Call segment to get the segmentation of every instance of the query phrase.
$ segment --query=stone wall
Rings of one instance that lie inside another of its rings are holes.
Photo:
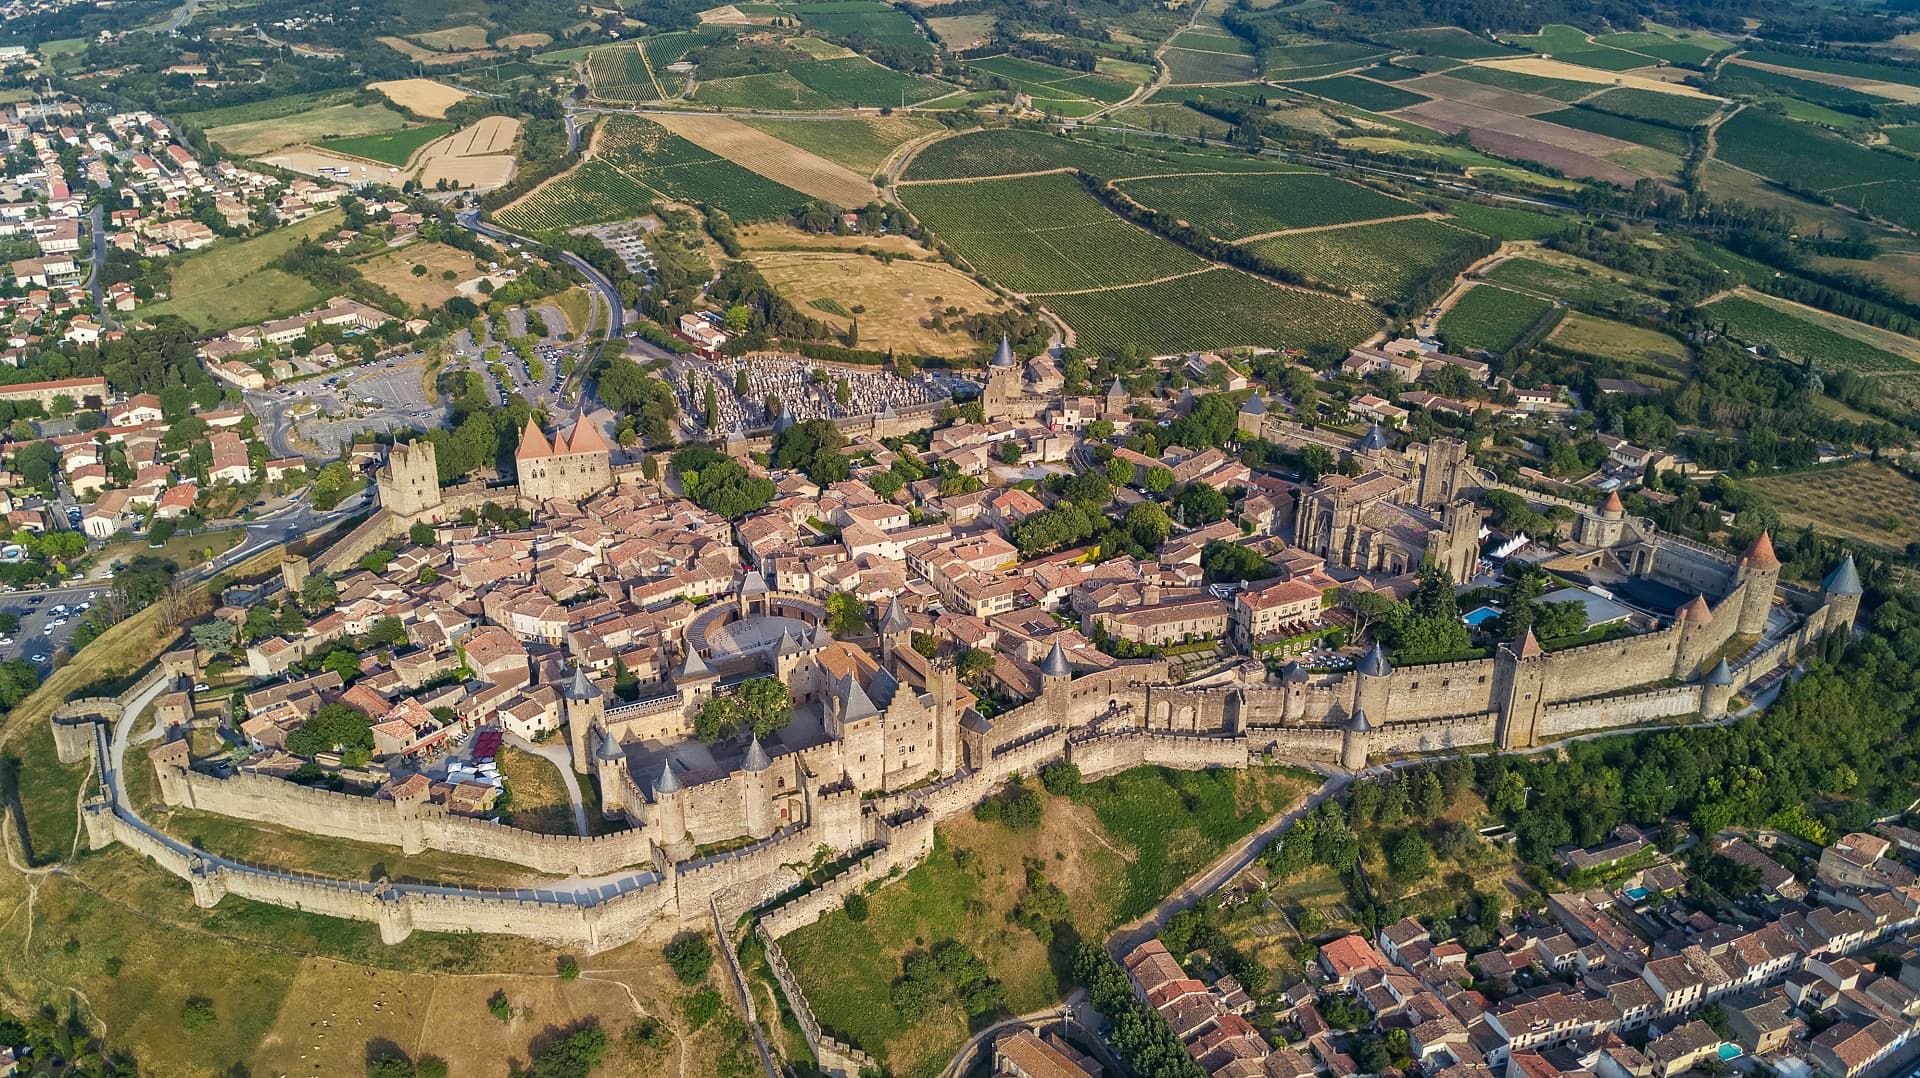
[[[1702,710],[1702,685],[1694,684],[1676,687],[1548,705],[1543,710],[1538,731],[1541,740],[1550,740],[1578,732],[1615,728],[1677,716],[1697,714]]]
[[[1214,768],[1246,768],[1250,761],[1252,742],[1246,736],[1234,737],[1185,736],[1175,733],[1151,733],[1126,731],[1086,736],[1068,742],[1068,759],[1080,769],[1083,780],[1091,780],[1142,765],[1154,765],[1186,770]]]
[[[755,930],[765,948],[769,964],[790,1006],[794,1012],[821,1071],[836,1078],[853,1078],[867,1072],[874,1063],[867,1054],[823,1033],[804,994],[800,989],[776,941],[776,935],[769,932],[763,922]]]
[[[1490,711],[1479,715],[1412,722],[1398,722],[1376,726],[1367,737],[1368,752],[1374,755],[1410,754],[1492,745],[1497,737],[1497,716]]]

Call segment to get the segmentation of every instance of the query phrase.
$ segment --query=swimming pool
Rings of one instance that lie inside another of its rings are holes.
[[[1717,1050],[1718,1057],[1723,1061],[1730,1061],[1739,1057],[1744,1053],[1739,1045],[1732,1043],[1722,1043]]]
[[[1478,627],[1487,621],[1500,616],[1500,610],[1490,606],[1482,606],[1462,616],[1461,620],[1470,627]]]
[[[1636,902],[1642,901],[1647,898],[1650,892],[1646,889],[1642,887],[1629,887],[1623,892],[1628,898]]]

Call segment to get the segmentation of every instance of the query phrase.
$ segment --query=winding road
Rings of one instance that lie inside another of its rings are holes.
[[[608,308],[608,320],[605,333],[590,358],[577,365],[568,382],[578,377],[582,390],[580,398],[582,412],[585,404],[585,385],[588,374],[604,356],[608,344],[624,335],[625,313],[622,298],[611,280],[585,260],[570,252],[560,251],[560,257],[584,275],[600,296],[600,301]],[[458,213],[455,218],[461,226],[487,238],[519,244],[530,249],[542,247],[540,242],[505,230],[480,219],[478,210],[470,209]]]

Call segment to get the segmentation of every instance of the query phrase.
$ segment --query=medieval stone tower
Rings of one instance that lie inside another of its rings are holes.
[[[1822,590],[1828,611],[1827,631],[1850,632],[1857,615],[1863,590],[1853,557],[1849,554],[1822,582]]]
[[[442,503],[435,448],[431,442],[419,441],[392,446],[384,465],[376,474],[376,486],[383,508],[401,516],[412,516],[437,507]]]
[[[1493,707],[1498,716],[1496,734],[1499,747],[1509,750],[1535,745],[1545,704],[1546,656],[1530,627],[1520,640],[1501,644],[1496,651],[1494,661]]]
[[[1447,504],[1459,498],[1464,491],[1477,486],[1472,480],[1470,463],[1466,443],[1458,438],[1434,437],[1427,446],[1424,465],[1418,469],[1417,504],[1431,506]]]
[[[1768,533],[1762,531],[1743,557],[1735,577],[1736,587],[1743,587],[1736,632],[1744,636],[1757,636],[1763,633],[1766,627],[1780,573],[1781,565],[1776,555]]]
[[[1624,534],[1625,522],[1625,507],[1617,491],[1612,491],[1597,511],[1590,510],[1582,513],[1576,523],[1575,536],[1576,541],[1587,546],[1599,548],[1610,548],[1619,544]]]
[[[989,422],[1004,415],[1010,402],[1020,394],[1020,369],[1007,337],[1003,335],[996,354],[989,367],[982,397],[983,417]]]
[[[587,675],[584,667],[575,665],[571,679],[563,689],[564,720],[569,741],[574,769],[577,773],[586,774],[589,768],[589,734],[600,730],[604,716],[604,702],[600,690]]]

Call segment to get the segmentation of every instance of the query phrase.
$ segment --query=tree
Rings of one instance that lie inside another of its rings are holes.
[[[369,628],[364,638],[368,645],[378,647],[388,647],[404,645],[409,641],[404,624],[398,617],[389,615],[377,619]]]
[[[355,748],[372,748],[371,720],[363,710],[341,703],[323,704],[311,719],[288,734],[285,745],[288,752],[298,756],[309,757],[321,752],[342,751]]]
[[[827,599],[827,624],[829,631],[838,636],[850,636],[865,632],[870,624],[864,609],[864,604],[852,593],[841,591],[832,593]]]
[[[18,631],[20,624],[20,615],[10,612],[0,612],[0,635],[10,635]]]
[[[497,1019],[502,1022],[510,1022],[513,1016],[513,1008],[504,991],[500,989],[488,1000],[488,1011]]]
[[[185,1001],[181,1014],[181,1029],[192,1037],[215,1027],[219,1023],[212,1000],[202,996],[192,996]]]
[[[1127,460],[1117,456],[1108,460],[1104,469],[1108,480],[1116,487],[1121,487],[1129,485],[1133,482],[1135,475],[1135,466]]]
[[[845,436],[830,420],[815,418],[796,424],[776,435],[773,444],[773,459],[778,466],[801,471],[817,484],[824,485],[845,480],[850,473],[850,461],[840,453],[848,445]]]
[[[435,540],[435,530],[430,524],[419,522],[410,526],[408,532],[409,540],[417,546],[432,546]]]
[[[1168,539],[1173,522],[1163,508],[1153,502],[1140,502],[1129,509],[1121,523],[1122,528],[1134,542],[1150,554]]]
[[[1004,464],[1011,465],[1017,464],[1023,455],[1023,451],[1020,445],[1012,439],[1001,443],[997,452],[998,459]]]
[[[580,968],[577,960],[571,954],[560,958],[558,969],[560,978],[566,982],[577,980],[580,974]]]
[[[688,932],[680,935],[663,949],[664,956],[678,979],[684,984],[690,986],[697,985],[705,981],[713,960],[712,948],[703,934]]]
[[[1189,526],[1196,526],[1224,519],[1232,507],[1225,495],[1212,487],[1198,483],[1187,483],[1174,499],[1176,505],[1184,514],[1184,523]]]
[[[1432,851],[1426,839],[1416,831],[1410,830],[1400,836],[1394,843],[1388,855],[1388,869],[1394,878],[1402,882],[1410,882],[1419,878],[1431,867]]]

